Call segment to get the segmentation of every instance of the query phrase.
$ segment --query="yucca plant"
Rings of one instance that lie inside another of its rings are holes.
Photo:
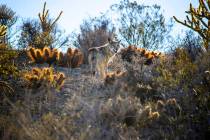
[[[199,34],[203,39],[204,43],[204,47],[207,51],[209,49],[210,45],[210,0],[199,0],[199,6],[198,8],[194,8],[191,3],[188,11],[185,12],[189,15],[186,16],[187,20],[183,20],[185,21],[183,22],[179,20],[174,16],[174,19],[179,23],[193,30]]]

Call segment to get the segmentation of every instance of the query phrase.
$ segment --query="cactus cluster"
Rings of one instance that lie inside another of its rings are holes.
[[[126,72],[117,71],[115,72],[111,72],[106,74],[104,81],[105,85],[112,85],[116,80],[117,79],[123,78],[126,74]]]
[[[53,63],[56,63],[59,59],[59,51],[56,49],[50,49],[49,47],[45,47],[42,49],[36,49],[31,47],[28,51],[28,55],[32,61],[33,62],[40,64],[46,63],[49,64],[50,67]]]
[[[68,48],[67,52],[65,53],[63,53],[59,51],[56,49],[50,49],[49,47],[45,47],[42,49],[36,49],[32,47],[28,50],[28,55],[32,61],[33,62],[40,64],[47,63],[50,67],[53,64],[57,64],[62,67],[68,67],[75,68],[80,66],[83,62],[83,56],[82,52],[77,49]]]
[[[191,16],[186,16],[187,20],[183,20],[185,21],[183,22],[179,20],[174,16],[174,19],[179,23],[195,31],[196,32],[203,38],[204,42],[204,46],[207,51],[210,45],[210,0],[205,0],[207,1],[201,0],[199,0],[199,6],[198,8],[194,8],[191,3],[188,11],[185,12]]]
[[[148,123],[150,123],[155,120],[162,121],[160,122],[166,123],[172,121],[179,118],[181,114],[181,108],[177,102],[175,98],[172,98],[165,101],[159,100],[154,104],[155,105],[150,104],[144,107],[144,108],[141,113],[141,117],[140,124],[143,125],[148,125]],[[162,123],[158,123],[159,125]],[[173,117],[173,120],[172,119]]]
[[[107,71],[111,73],[107,73],[104,79],[104,83],[107,84],[113,84],[115,81],[120,79],[121,83],[122,81],[122,80],[127,83],[134,83],[132,82],[136,80],[133,80],[138,77],[133,75],[135,73],[140,70],[143,71],[141,67],[145,65],[147,66],[143,68],[148,68],[147,65],[151,65],[153,62],[160,61],[158,60],[164,58],[164,55],[160,52],[150,51],[143,48],[138,48],[135,46],[131,46],[131,45],[126,48],[121,49],[121,50],[112,57],[110,59],[108,63],[107,64]],[[148,79],[151,79],[150,73],[148,74],[147,75],[145,71],[144,77],[145,81],[151,81]],[[138,68],[134,66],[141,66],[138,64],[142,64],[142,66]],[[143,78],[142,76],[141,74],[141,78]],[[132,84],[132,85],[133,86],[135,84]]]
[[[33,68],[31,71],[27,72],[24,74],[24,78],[28,81],[29,85],[29,87],[38,88],[42,86],[44,87],[49,86],[54,87],[58,89],[59,89],[63,86],[65,79],[65,75],[63,73],[59,72],[56,73],[52,68]]]
[[[154,58],[158,58],[163,57],[163,53],[162,55],[161,52],[150,51],[143,48],[138,48],[135,46],[131,46],[132,45],[128,46],[128,47],[121,50],[122,59],[126,60],[126,61],[130,62],[132,61],[132,57],[133,55],[143,57],[146,59],[145,62],[146,65],[148,65],[152,64]]]
[[[83,63],[83,59],[84,57],[82,53],[82,52],[77,49],[68,48],[67,52],[65,53],[60,52],[59,55],[59,60],[58,65],[64,67],[69,67],[74,68],[78,67]]]
[[[156,107],[155,106],[156,110],[162,114],[164,113],[165,114],[169,117],[171,117],[175,118],[180,116],[181,114],[181,108],[177,102],[175,98],[172,98],[165,101],[166,102],[159,100],[158,102],[157,100]]]
[[[152,107],[150,106],[152,105],[148,105],[146,106],[145,106],[140,115],[140,119],[141,118],[138,123],[139,123],[140,126],[143,127],[147,125],[149,124],[147,123],[150,123],[155,120],[159,119],[160,115],[158,111],[153,111]]]

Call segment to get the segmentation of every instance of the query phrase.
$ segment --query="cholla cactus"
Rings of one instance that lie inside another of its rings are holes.
[[[54,27],[57,21],[58,21],[61,16],[63,12],[61,11],[57,18],[53,21],[52,21],[48,19],[49,15],[49,10],[46,10],[46,3],[45,1],[44,6],[42,13],[40,13],[38,14],[41,24],[41,25],[43,32],[47,33],[51,33],[49,32],[53,29],[53,25]]]
[[[132,60],[132,56],[137,56],[146,58],[145,59],[145,64],[148,65],[152,64],[154,58],[161,58],[162,56],[163,55],[159,52],[150,51],[143,48],[138,48],[135,46],[131,46],[130,44],[130,46],[121,50],[122,59],[127,60],[125,61],[131,62]]]
[[[4,43],[3,44],[1,38],[2,40],[5,36],[7,32],[7,26],[3,25],[0,25],[0,49],[4,49],[8,46]]]
[[[61,51],[59,54],[59,63],[58,61],[59,66],[65,67],[69,67],[74,68],[78,67],[83,63],[83,59],[84,57],[82,53],[82,52],[77,49],[68,48],[67,52],[64,55]]]
[[[59,51],[56,49],[51,49],[48,47],[44,47],[43,52],[43,57],[45,62],[49,64],[50,67],[51,65],[59,60]]]
[[[210,0],[199,0],[199,7],[197,9],[192,7],[192,4],[190,4],[190,6],[189,11],[187,11],[185,12],[191,16],[191,18],[188,16],[186,16],[187,20],[183,20],[185,21],[183,22],[179,20],[174,16],[174,19],[179,23],[180,23],[185,26],[189,28],[190,28],[195,31],[203,38],[204,42],[204,46],[207,51],[210,45]]]
[[[28,55],[32,61],[33,62],[40,64],[47,63],[48,63],[50,67],[52,64],[57,62],[59,58],[59,51],[56,49],[51,49],[48,47],[44,47],[42,51],[41,49],[30,48],[28,52]]]
[[[106,74],[104,81],[105,85],[112,85],[118,78],[118,80],[121,79],[126,76],[127,73],[125,72],[117,71],[115,72],[111,72]]]
[[[29,82],[29,87],[35,88],[44,87],[48,86],[58,88],[56,89],[60,89],[63,85],[65,80],[65,75],[63,73],[57,72],[59,73],[54,72],[52,68],[33,68],[31,71],[24,74],[24,78]]]
[[[3,25],[0,25],[0,37],[4,37],[6,35],[7,31],[7,26]]]
[[[181,108],[177,102],[175,98],[171,98],[173,99],[168,99],[168,100],[164,102],[160,100],[158,101],[155,108],[160,112],[164,113],[165,114],[169,117],[173,117],[174,118],[179,117],[180,114],[181,116]]]
[[[82,53],[82,52],[77,49],[75,49],[73,53],[73,55],[71,61],[71,67],[74,68],[78,67],[83,63],[83,59],[84,57]]]

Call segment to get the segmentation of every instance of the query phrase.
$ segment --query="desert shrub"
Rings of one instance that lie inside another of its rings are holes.
[[[189,53],[183,48],[177,48],[172,58],[168,58],[161,62],[156,68],[159,74],[155,81],[157,92],[163,94],[167,98],[176,98],[180,103],[184,111],[182,116],[187,120],[189,124],[185,124],[187,128],[192,129],[188,136],[191,137],[190,135],[194,136],[198,138],[199,137],[206,138],[209,131],[208,126],[209,128],[208,118],[209,120],[209,104],[208,102],[210,98],[209,95],[209,84],[208,73],[210,65],[209,60],[209,51],[200,56],[199,55],[195,61],[191,60]]]
[[[178,86],[178,84],[183,85],[184,80],[188,80],[190,81],[192,80],[187,78],[192,78],[188,76],[193,73],[195,66],[190,59],[185,49],[179,48],[177,48],[174,53],[174,58],[170,60],[161,61],[164,62],[159,66],[161,67],[157,67],[157,70],[160,70],[162,75],[161,79],[162,78],[166,78],[162,82],[167,84],[167,80],[171,80],[171,82],[166,86],[169,88],[172,86]],[[167,64],[167,61],[170,61],[169,64]],[[158,81],[157,81],[157,83],[163,83]],[[183,65],[183,64],[185,64],[184,68]],[[168,69],[169,71],[166,70]]]
[[[24,90],[22,90],[21,95],[21,96],[18,100],[14,102],[9,102],[12,107],[12,113],[18,117],[22,114],[25,115],[27,120],[32,121],[39,119],[45,114],[52,111],[58,111],[57,100],[58,93],[60,92],[63,85],[65,81],[65,76],[63,73],[54,71],[53,68],[34,68],[30,71],[23,71],[22,74],[22,84],[20,85],[24,86]],[[26,107],[27,105],[27,109],[23,109]],[[17,123],[16,120],[15,123]],[[16,127],[18,127],[17,124]]]
[[[121,0],[117,3],[111,6],[111,10],[117,15],[117,23],[118,35],[126,45],[135,45],[140,46],[147,49],[158,49],[166,47],[163,44],[168,41],[166,40],[169,36],[172,24],[169,23],[169,24],[165,22],[165,18],[162,13],[161,7],[158,5],[145,5],[137,1],[125,0]]]
[[[14,118],[12,120],[10,116],[9,117],[11,108],[10,104],[8,104],[8,101],[13,101],[15,100],[14,87],[16,81],[15,81],[19,74],[18,70],[14,62],[17,56],[17,52],[16,51],[11,49],[8,44],[5,44],[5,40],[5,36],[7,33],[7,27],[2,25],[0,25],[0,39],[4,39],[0,44],[0,92],[1,90],[0,97],[0,111],[1,109],[0,118],[0,140],[1,138],[5,139],[9,139],[9,137],[13,132],[13,134],[16,133],[15,128],[12,122]],[[2,12],[6,12],[2,10],[0,13]],[[4,8],[8,8],[6,7],[4,6]],[[2,7],[2,6],[0,7],[1,9]],[[2,18],[1,21],[2,23]],[[4,133],[4,137],[3,135]]]
[[[107,66],[108,64],[108,71],[123,71],[121,70],[129,71],[129,69],[132,69],[132,65],[138,65],[138,63],[140,63],[144,65],[151,65],[154,61],[155,63],[155,59],[160,58],[164,57],[163,56],[161,53],[161,52],[150,51],[143,48],[138,48],[135,46],[130,45],[130,46],[127,47],[122,49],[112,56],[109,60]]]
[[[210,65],[209,60],[209,52],[203,53],[202,55],[198,55],[194,61],[191,56],[191,55],[186,48],[177,48],[174,52],[166,54],[162,57],[156,61],[152,61],[148,66],[144,61],[148,59],[137,59],[135,51],[130,50],[128,54],[124,53],[123,54],[124,61],[130,62],[122,65],[120,65],[126,67],[127,73],[123,80],[121,78],[116,84],[124,82],[127,84],[122,84],[121,83],[122,87],[128,86],[126,87],[133,90],[126,90],[129,91],[129,95],[133,95],[137,96],[143,105],[151,103],[153,109],[159,113],[159,117],[160,119],[152,123],[153,127],[149,127],[152,125],[138,127],[142,130],[142,139],[150,137],[152,139],[156,138],[159,139],[171,139],[176,138],[181,139],[194,138],[196,139],[200,137],[204,138],[204,139],[208,137],[209,129],[209,122],[208,124],[209,116],[209,69]],[[154,107],[156,103],[161,105],[162,102],[166,106],[162,109],[168,111],[162,111]],[[115,76],[112,72],[105,81],[109,79],[112,85],[114,80],[117,81]],[[176,109],[170,108],[171,104],[176,107]],[[138,58],[144,58],[143,56]],[[112,62],[118,62],[117,60]],[[163,102],[157,100],[163,100]],[[146,58],[148,58],[148,54]],[[170,98],[174,98],[173,100]]]
[[[10,50],[6,48],[4,49],[0,49],[0,76],[1,74],[0,79],[6,79],[4,80],[8,79],[7,80],[14,76],[17,76],[18,72],[18,70],[15,64],[14,65],[14,61],[17,55],[16,51]]]
[[[115,86],[120,85],[122,85],[124,89],[129,90],[133,91],[131,92],[136,92],[136,96],[140,98],[142,102],[144,102],[148,99],[150,99],[155,98],[160,99],[159,95],[156,95],[156,90],[153,77],[157,76],[157,72],[154,71],[154,69],[158,64],[163,55],[159,52],[150,51],[142,48],[138,48],[134,46],[130,46],[126,48],[124,48],[116,54],[110,60],[108,64],[108,71],[112,71],[110,76],[108,72],[108,74],[106,78],[105,79],[105,83],[109,82],[109,80],[112,84],[114,80],[116,82]],[[124,74],[119,77],[118,74],[112,74],[113,73],[119,72],[121,71],[126,74]]]
[[[0,44],[0,76],[1,74],[0,79],[8,79],[12,76],[17,75],[17,69],[14,63],[14,59],[16,58],[17,54],[15,51],[10,49],[7,44],[1,43]],[[2,25],[0,25],[0,38],[4,37],[5,36],[7,31],[7,27]]]
[[[175,99],[173,98],[174,99],[163,100],[159,100],[156,102],[151,102],[147,105],[145,107],[142,113],[143,115],[148,114],[146,120],[153,120],[152,122],[150,121],[144,124],[143,127],[141,124],[138,128],[142,139],[183,139],[185,138],[187,129],[184,128],[182,114],[182,109]],[[141,122],[142,120],[138,120]],[[143,120],[144,121],[145,121],[145,119]]]
[[[148,102],[146,105],[142,105],[139,99],[135,97],[131,96],[121,96],[117,95],[117,96],[106,100],[105,103],[101,102],[98,109],[99,109],[94,122],[89,124],[91,131],[86,131],[82,132],[86,137],[86,139],[146,139],[172,139],[176,137],[181,138],[181,134],[185,135],[185,132],[182,132],[181,126],[183,125],[181,121],[182,120],[181,115],[181,109],[179,105],[175,99],[171,99],[164,101],[157,101],[162,103],[163,102],[163,106],[160,106],[159,103]],[[94,125],[94,127],[91,126]]]
[[[62,139],[66,140],[69,139],[73,139],[73,136],[71,135],[71,131],[74,130],[71,124],[72,121],[70,117],[57,115],[56,114],[49,112],[50,113],[46,113],[39,118],[40,119],[35,120],[29,116],[26,112],[27,111],[18,110],[21,112],[13,111],[15,112],[11,115],[15,115],[18,122],[14,123],[17,125],[13,128],[14,129],[10,128],[11,133],[10,134],[8,130],[8,134],[11,138],[25,140],[31,139],[30,140],[44,139],[47,140],[57,140]],[[6,138],[7,138],[7,136],[3,136]],[[18,125],[18,129],[17,127]]]
[[[2,104],[5,97],[9,95],[8,93],[12,93],[13,92],[13,88],[12,88],[11,84],[14,84],[15,81],[14,80],[18,77],[19,73],[18,69],[14,62],[17,56],[17,52],[16,51],[11,49],[8,45],[4,43],[0,43],[0,88],[1,92],[0,97],[0,104]],[[3,25],[0,25],[0,38],[4,37],[6,35],[7,31],[7,27]]]
[[[72,34],[71,40],[73,45],[81,50],[84,55],[84,63],[87,64],[88,64],[88,49],[92,47],[95,47],[103,45],[106,43],[108,38],[112,38],[112,37],[114,34],[115,30],[113,25],[111,21],[106,15],[101,15],[103,16],[91,18],[85,19],[81,25],[80,24],[80,29],[79,33],[76,33]]]
[[[194,62],[198,56],[202,55],[203,50],[202,47],[202,38],[198,36],[196,36],[194,32],[190,31],[188,31],[184,34],[186,35],[181,39],[180,38],[180,43],[177,44],[177,46],[181,47],[186,50],[186,53],[188,53],[190,60],[191,58]]]

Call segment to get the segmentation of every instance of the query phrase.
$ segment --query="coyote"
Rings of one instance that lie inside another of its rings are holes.
[[[91,73],[96,76],[99,77],[104,78],[106,74],[106,67],[108,59],[114,54],[115,54],[120,47],[120,41],[113,40],[109,38],[108,39],[108,43],[105,44],[101,46],[97,47],[93,47],[88,50],[89,54],[88,56],[88,60],[90,67]]]

